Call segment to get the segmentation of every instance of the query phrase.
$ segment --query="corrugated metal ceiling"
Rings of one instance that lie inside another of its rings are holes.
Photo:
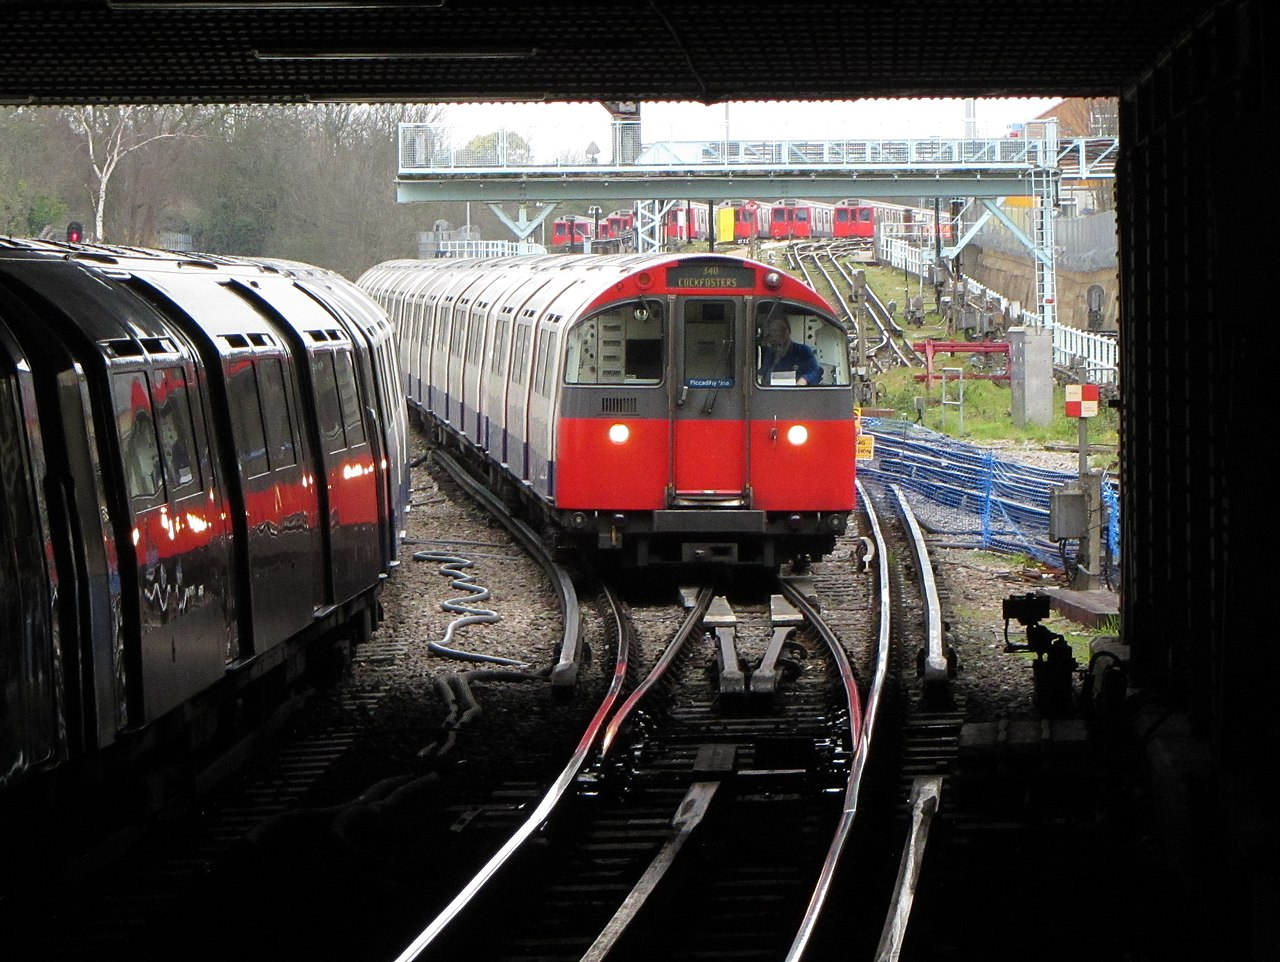
[[[1114,95],[1146,72],[1215,3],[1205,0],[873,0],[869,2],[786,2],[769,5],[681,0],[522,3],[366,1],[355,9],[333,6],[338,0],[288,4],[287,0],[241,0],[239,9],[217,9],[207,0],[175,0],[159,9],[122,0],[0,0],[0,103],[290,102],[351,98],[415,101],[504,100],[748,100],[854,98],[868,96]]]

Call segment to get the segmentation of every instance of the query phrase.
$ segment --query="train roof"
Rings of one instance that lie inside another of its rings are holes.
[[[356,283],[374,295],[393,290],[414,299],[432,301],[443,298],[478,299],[482,292],[489,299],[506,291],[530,291],[521,279],[542,280],[537,286],[544,294],[576,288],[575,298],[584,306],[593,304],[613,292],[635,287],[631,282],[644,273],[682,264],[715,262],[752,267],[778,274],[782,281],[777,290],[784,296],[805,300],[830,311],[825,300],[800,279],[773,265],[733,255],[706,252],[698,253],[555,254],[510,256],[495,258],[429,259],[401,259],[384,262],[367,270]]]

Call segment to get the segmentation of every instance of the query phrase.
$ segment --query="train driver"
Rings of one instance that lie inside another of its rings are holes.
[[[792,340],[790,322],[784,317],[769,317],[766,321],[760,337],[761,362],[759,370],[759,382],[766,385],[773,384],[790,383],[793,375],[795,385],[818,385],[822,379],[822,368],[813,349],[806,344]]]

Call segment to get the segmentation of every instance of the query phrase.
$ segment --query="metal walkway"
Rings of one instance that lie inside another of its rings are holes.
[[[715,201],[747,197],[800,196],[818,201],[855,197],[872,200],[906,196],[991,198],[1035,194],[1034,170],[1053,170],[1061,179],[1113,179],[1118,145],[1114,138],[1084,138],[1060,141],[1055,133],[1021,138],[973,139],[786,141],[659,141],[647,144],[616,130],[614,145],[634,144],[632,162],[603,164],[534,164],[528,161],[528,146],[521,138],[508,141],[502,132],[479,149],[453,147],[447,124],[401,124],[399,130],[397,193],[401,202],[456,200],[509,201],[684,199]]]

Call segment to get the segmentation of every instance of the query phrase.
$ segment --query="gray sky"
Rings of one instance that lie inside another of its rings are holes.
[[[644,103],[641,109],[642,139],[646,144],[662,140],[834,139],[957,138],[965,136],[966,100],[961,98],[820,102],[760,102],[707,105],[688,103]],[[601,149],[600,162],[609,162],[609,116],[602,106],[592,103],[446,104],[443,121],[454,129],[454,143],[460,146],[472,137],[502,129],[520,134],[533,147],[535,162],[552,161],[565,152],[582,152],[592,141]],[[1029,121],[1060,101],[1060,97],[981,99],[974,101],[977,137],[1005,137],[1009,124]]]

